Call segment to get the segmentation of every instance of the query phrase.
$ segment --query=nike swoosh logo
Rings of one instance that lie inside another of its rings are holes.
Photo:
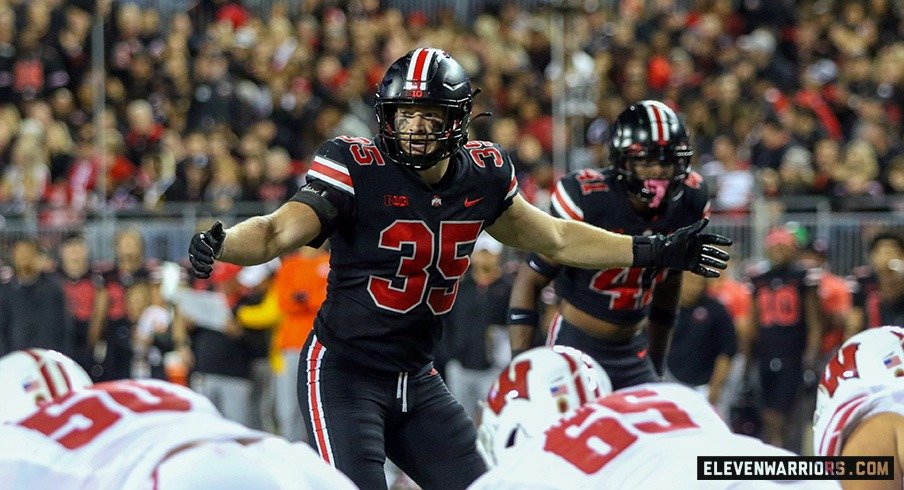
[[[464,202],[464,206],[467,208],[471,207],[478,203],[484,199],[483,197],[472,200],[465,198]]]
[[[518,320],[527,318],[529,316],[525,314],[521,314],[519,315],[512,315],[512,319],[514,320]]]

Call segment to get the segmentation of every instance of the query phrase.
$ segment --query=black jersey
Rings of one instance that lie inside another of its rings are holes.
[[[904,325],[904,294],[893,301],[883,301],[880,294],[878,277],[870,267],[866,266],[855,267],[849,281],[853,294],[853,306],[860,308],[864,311],[864,328],[872,328],[887,325]]]
[[[806,348],[807,332],[807,318],[804,299],[808,291],[817,289],[820,281],[819,269],[807,269],[795,264],[787,266],[767,269],[765,265],[754,268],[753,275],[750,280],[753,287],[753,298],[756,303],[757,351],[761,356],[772,357],[798,358]]]
[[[427,185],[416,172],[394,163],[366,138],[338,137],[321,144],[307,177],[340,189],[350,202],[344,208],[332,236],[327,298],[319,311],[315,327],[316,336],[327,348],[358,364],[386,371],[412,371],[422,368],[431,360],[434,347],[441,335],[440,316],[449,312],[457,294],[458,282],[469,266],[474,244],[481,230],[490,225],[510,206],[517,191],[514,169],[506,152],[492,143],[471,141],[450,158],[450,171],[436,186]]]
[[[561,179],[552,196],[550,213],[558,217],[580,221],[611,231],[630,235],[667,234],[698,221],[708,213],[708,194],[705,184],[699,174],[691,173],[660,214],[648,220],[634,210],[615,169],[609,168],[604,170],[585,169],[570,173]],[[597,318],[619,325],[634,325],[647,315],[652,296],[653,287],[664,279],[667,271],[642,268],[617,268],[600,270],[584,269],[567,266],[551,266],[534,253],[527,258],[529,265],[538,272],[554,279],[557,294],[579,309]]]

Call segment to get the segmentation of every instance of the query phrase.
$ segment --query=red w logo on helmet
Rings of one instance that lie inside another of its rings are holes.
[[[509,399],[517,398],[528,399],[527,380],[527,374],[531,367],[531,360],[523,360],[518,362],[502,373],[499,377],[496,385],[490,392],[487,399],[488,404],[492,411],[498,415]],[[512,370],[514,371],[514,380],[509,376]]]
[[[859,378],[859,373],[855,361],[855,357],[859,347],[859,343],[853,343],[846,346],[834,356],[827,364],[821,386],[825,388],[830,396],[833,396],[839,385],[840,381],[844,379]]]

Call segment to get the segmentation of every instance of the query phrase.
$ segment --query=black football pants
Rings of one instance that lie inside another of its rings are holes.
[[[325,461],[345,474],[361,489],[385,489],[384,463],[387,456],[423,489],[464,489],[486,471],[486,466],[476,450],[476,430],[464,409],[451,395],[436,370],[429,365],[419,372],[403,373],[375,372],[349,362],[330,352],[312,332],[303,348],[299,365],[298,396],[309,442]]]

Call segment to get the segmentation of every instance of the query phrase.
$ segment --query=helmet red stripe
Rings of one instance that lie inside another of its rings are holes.
[[[665,134],[664,136],[663,118],[661,113],[660,108],[653,104],[649,104],[655,116],[655,120],[654,122],[657,126],[659,139],[658,140],[659,144],[666,144]]]
[[[429,49],[420,49],[416,54],[415,65],[413,75],[413,81],[419,84],[424,81],[426,73],[424,73],[424,65],[427,59],[429,53]]]
[[[52,397],[56,398],[62,395],[57,390],[55,384],[52,379],[46,365],[42,361],[41,357],[31,349],[26,349],[25,352],[35,361],[38,366]]]
[[[569,366],[570,371],[573,377],[579,399],[579,403],[583,405],[587,402],[587,398],[583,382],[583,377],[576,362],[569,356],[563,353],[559,352],[560,356],[565,359]]]

